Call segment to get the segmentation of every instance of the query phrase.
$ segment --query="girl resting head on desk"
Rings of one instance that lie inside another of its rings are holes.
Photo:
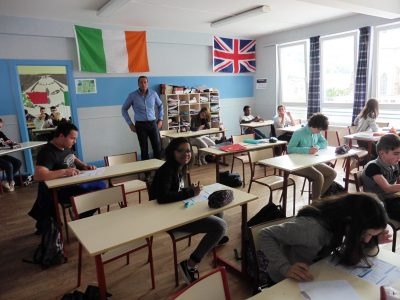
[[[334,197],[320,201],[314,201],[312,205],[308,205],[300,209],[296,217],[282,224],[268,227],[261,230],[258,236],[261,250],[268,260],[267,272],[272,285],[286,278],[290,278],[300,281],[310,281],[314,278],[309,270],[309,265],[333,253],[339,258],[339,263],[346,265],[356,265],[361,262],[369,266],[367,256],[376,256],[379,251],[378,244],[390,242],[391,237],[386,229],[388,218],[383,205],[374,194],[366,193],[354,193]]]
[[[156,173],[150,189],[150,199],[157,199],[158,203],[162,204],[180,201],[193,197],[199,194],[202,188],[199,181],[197,185],[188,185],[186,180],[187,174],[187,169],[192,159],[192,155],[191,146],[188,139],[184,138],[177,138],[172,140],[166,149],[166,162],[158,169]],[[201,262],[202,258],[218,244],[227,243],[228,237],[225,236],[227,225],[221,216],[210,216],[174,229],[171,233],[178,232],[183,232],[196,234],[199,233],[205,233],[203,238],[187,260],[182,261],[178,265],[185,281],[188,284],[199,278],[199,273],[196,266]]]

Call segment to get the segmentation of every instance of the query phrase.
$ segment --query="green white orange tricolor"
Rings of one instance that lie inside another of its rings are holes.
[[[149,72],[147,56],[146,37],[146,32],[104,30],[80,26],[75,25],[75,33],[79,62],[79,69],[82,71],[104,73],[118,73],[141,72]]]

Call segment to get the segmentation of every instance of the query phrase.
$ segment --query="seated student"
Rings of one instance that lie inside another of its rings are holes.
[[[254,117],[254,116],[251,115],[251,107],[247,105],[243,108],[244,115],[240,117],[240,124],[242,124],[254,122],[260,122],[264,120],[259,116]],[[265,139],[267,138],[266,135],[259,130],[254,128],[246,128],[244,132],[246,134],[254,134],[256,140],[257,139]]]
[[[400,157],[400,139],[398,135],[392,134],[383,135],[377,145],[378,158],[369,162],[365,167],[362,174],[362,178],[364,190],[370,192],[377,194],[382,201],[384,201],[386,209],[390,218],[400,221],[400,197],[394,193],[400,192],[400,169],[399,165]]]
[[[180,201],[193,197],[199,194],[202,188],[200,184],[188,186],[185,185],[185,181],[187,170],[192,158],[191,146],[188,139],[184,138],[177,138],[172,140],[166,149],[166,161],[163,166],[158,169],[156,173],[150,189],[150,199],[157,199],[158,203],[162,204]],[[210,216],[182,226],[173,230],[194,233],[205,233],[197,248],[193,251],[188,260],[181,261],[179,266],[186,282],[189,283],[197,279],[198,275],[197,266],[205,255],[215,247],[219,242],[222,243],[226,232],[227,225],[223,219],[217,216]]]
[[[11,192],[15,190],[15,186],[14,177],[15,173],[20,169],[21,165],[21,161],[18,159],[9,155],[0,155],[0,169],[4,170],[6,175],[1,184],[5,190]],[[0,117],[0,147],[6,147],[8,148],[15,143],[7,137],[1,130],[3,126],[3,121]]]
[[[270,279],[269,285],[272,285],[286,278],[290,278],[299,281],[313,281],[313,273],[308,269],[310,265],[333,253],[339,258],[339,263],[346,265],[355,265],[361,262],[363,265],[370,266],[367,257],[374,256],[379,252],[378,243],[389,243],[391,237],[386,229],[388,219],[384,207],[375,195],[366,193],[356,193],[337,196],[323,201],[317,201],[300,209],[296,217],[288,222],[278,225],[267,227],[261,230],[258,236],[260,248],[268,261],[267,272]]]
[[[40,109],[40,113],[38,117],[40,116],[44,116],[44,120],[47,121],[50,117],[46,112],[46,108],[41,106]]]
[[[67,121],[66,119],[62,117],[61,113],[57,111],[56,111],[51,114],[52,125],[53,127],[57,127],[60,123],[64,122],[68,122]]]
[[[362,110],[359,115],[355,118],[354,123],[357,127],[357,132],[363,132],[367,131],[378,132],[379,128],[376,123],[376,120],[379,114],[379,104],[378,100],[374,99],[369,99]],[[357,141],[357,144],[364,149],[368,149],[368,142],[364,141]],[[376,147],[372,147],[372,157],[377,158]]]
[[[62,123],[56,129],[52,140],[42,147],[38,154],[34,174],[34,180],[39,182],[37,198],[29,214],[32,217],[37,221],[36,227],[39,233],[43,233],[50,217],[55,217],[55,210],[52,195],[45,185],[44,181],[77,175],[80,173],[80,170],[93,170],[97,167],[86,164],[77,158],[71,149],[76,142],[78,134],[78,129],[73,123]],[[102,189],[106,187],[104,181],[97,181],[88,183],[61,188],[58,193],[58,198],[60,203],[70,203],[70,197],[94,190]]]
[[[33,115],[29,114],[28,110],[26,109],[24,109],[25,116],[26,122],[33,122],[35,118]]]
[[[289,126],[294,126],[295,122],[290,112],[286,112],[286,109],[284,105],[279,105],[277,108],[277,112],[278,114],[273,118],[275,130],[281,128]],[[286,132],[280,135],[277,135],[277,138],[280,140],[289,142],[292,136],[292,133]]]
[[[210,129],[210,119],[211,117],[207,107],[203,107],[197,115],[192,117],[191,122],[190,129],[191,131],[195,131],[207,129]],[[215,146],[215,142],[210,138],[206,136],[203,136],[191,139],[191,143],[199,148],[206,148],[211,146]],[[204,153],[200,151],[199,158],[199,163],[205,165],[207,164]]]
[[[327,148],[327,142],[320,132],[328,128],[328,118],[324,115],[320,113],[314,113],[308,121],[308,125],[295,131],[287,147],[288,149],[288,153],[301,153],[315,155],[319,149],[323,149]],[[336,177],[336,171],[326,164],[320,164],[296,171],[294,174],[305,177],[312,181],[312,199],[315,200],[320,198],[328,189]]]

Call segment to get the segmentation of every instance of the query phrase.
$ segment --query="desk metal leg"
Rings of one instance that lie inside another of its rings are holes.
[[[346,158],[345,173],[345,189],[346,193],[348,191],[349,183],[350,166],[352,156]]]
[[[216,156],[216,182],[219,183],[220,181],[219,171],[220,169],[220,157],[218,156]]]
[[[95,256],[96,267],[97,277],[100,295],[100,299],[102,300],[106,300],[107,299],[106,292],[106,284],[104,270],[104,266],[101,259],[101,254],[99,254]]]
[[[284,216],[286,217],[287,198],[287,194],[288,182],[289,172],[285,171],[284,172],[283,180],[282,195],[282,207]]]
[[[229,270],[239,274],[240,275],[246,278],[247,278],[247,267],[246,269],[247,263],[246,258],[244,254],[245,244],[245,237],[247,234],[247,204],[243,204],[242,206],[241,204],[241,214],[242,220],[241,229],[242,233],[241,244],[241,249],[242,253],[241,258],[241,267],[240,269],[235,265],[225,259],[218,256],[218,254],[215,255],[215,260],[218,262],[216,263],[224,266]]]

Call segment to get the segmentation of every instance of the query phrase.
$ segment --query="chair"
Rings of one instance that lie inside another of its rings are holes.
[[[258,164],[257,163],[261,160],[273,157],[274,156],[272,147],[268,149],[265,149],[254,151],[249,152],[249,156],[251,169],[251,178],[248,190],[249,194],[251,189],[253,182],[266,186],[270,191],[269,202],[272,202],[272,195],[273,191],[280,190],[283,188],[283,177],[275,175],[266,175],[266,170],[264,165],[264,176],[260,177],[255,177],[255,169]],[[296,189],[295,182],[292,178],[288,178],[288,186],[293,186],[293,216],[295,213],[295,209]]]
[[[392,252],[396,252],[397,233],[400,229],[400,222],[396,220],[392,219],[389,218],[388,223],[388,224],[392,229],[393,230]],[[360,191],[363,189],[362,174],[363,171],[358,171],[358,172],[354,174],[355,181],[356,185],[356,191]]]
[[[243,187],[245,187],[245,164],[249,164],[249,156],[247,151],[246,153],[234,154],[233,156],[231,168],[231,172],[233,172],[234,165],[235,159],[236,159],[242,163],[242,171],[243,183]],[[245,134],[241,135],[233,135],[232,138],[232,143],[235,144],[243,142],[243,140],[248,139],[254,139],[254,134]]]
[[[170,133],[176,133],[177,131],[176,129],[173,129],[169,130],[162,130],[158,131],[160,132],[161,143],[162,149],[165,149],[168,145],[170,141],[170,138],[166,137],[165,134]]]
[[[254,284],[254,290],[256,290],[262,287],[266,287],[261,283],[260,272],[260,268],[259,259],[257,255],[257,254],[260,250],[260,248],[258,236],[260,231],[265,228],[268,227],[281,224],[289,221],[293,219],[295,217],[290,217],[292,218],[287,218],[279,219],[272,221],[265,222],[254,226],[249,227],[250,239],[250,243],[252,248],[252,252],[254,256],[253,259],[256,265],[256,276]]]
[[[205,299],[210,300],[223,300],[221,299],[229,300],[231,299],[226,271],[224,267],[220,267],[215,270],[192,283],[188,286],[174,295],[171,300],[201,300]]]
[[[74,217],[78,220],[80,214],[94,210],[98,210],[99,214],[102,207],[107,207],[107,212],[111,206],[115,206],[123,208],[127,206],[127,203],[123,185],[113,187],[77,196],[71,198],[71,202],[73,207]],[[126,255],[126,263],[129,264],[129,254],[137,251],[141,249],[148,249],[148,260],[150,268],[152,287],[153,290],[155,287],[155,283],[152,252],[152,238],[148,238],[145,240],[137,240],[111,250],[101,254],[101,260],[103,265]],[[77,287],[79,287],[81,283],[82,253],[82,246],[79,242],[78,271]]]
[[[141,192],[146,190],[146,182],[136,179],[132,179],[132,176],[126,176],[113,179],[110,180],[110,185],[113,186],[124,185],[125,195],[138,192],[139,194],[139,203],[141,203]],[[137,161],[137,152],[132,152],[124,154],[104,156],[105,166],[111,166],[128,163],[135,162]]]

